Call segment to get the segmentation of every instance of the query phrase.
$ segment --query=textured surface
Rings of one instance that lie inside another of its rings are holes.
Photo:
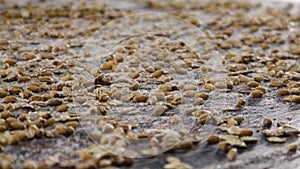
[[[109,51],[117,53],[131,41],[124,42],[112,47],[112,42],[106,40],[113,34],[124,29],[108,29],[105,24],[123,16],[140,12],[163,12],[175,15],[197,26],[203,33],[197,35],[208,37],[205,42],[216,49],[210,54],[204,46],[194,47],[200,44],[185,43],[200,54],[199,58],[191,62],[199,67],[188,69],[188,75],[170,75],[174,81],[174,86],[180,86],[180,82],[192,83],[197,86],[196,92],[209,92],[210,98],[202,105],[197,107],[192,104],[188,97],[184,97],[185,102],[160,118],[146,115],[152,112],[154,106],[147,103],[143,104],[138,104],[134,102],[120,104],[117,111],[121,111],[129,107],[138,105],[141,113],[131,119],[126,117],[126,120],[142,123],[144,128],[164,128],[173,127],[169,120],[172,115],[181,113],[192,107],[196,109],[216,110],[219,118],[226,119],[235,115],[242,115],[245,119],[239,127],[253,130],[258,142],[238,150],[238,156],[236,161],[230,162],[226,161],[226,152],[220,151],[217,145],[206,145],[205,140],[208,134],[224,134],[214,126],[204,133],[197,129],[198,125],[188,124],[195,135],[204,136],[199,144],[194,145],[190,150],[181,150],[168,152],[152,157],[135,159],[133,165],[125,166],[126,162],[113,162],[114,166],[125,168],[164,168],[167,156],[175,156],[196,168],[218,168],[222,169],[249,168],[300,168],[300,154],[299,150],[294,154],[288,152],[288,144],[297,141],[299,136],[287,137],[287,143],[277,144],[268,143],[262,133],[262,122],[265,117],[273,120],[273,128],[277,126],[279,122],[287,122],[300,129],[300,105],[282,100],[287,96],[279,96],[276,91],[280,88],[289,89],[292,82],[296,84],[294,88],[300,88],[299,82],[300,78],[300,52],[295,49],[300,48],[300,7],[298,3],[290,4],[281,2],[237,1],[214,1],[210,2],[197,0],[183,1],[154,1],[148,2],[137,0],[117,2],[113,1],[106,1],[107,7],[89,0],[86,4],[77,1],[72,4],[56,0],[42,2],[34,1],[29,5],[22,1],[8,1],[0,4],[1,14],[0,44],[1,75],[1,91],[5,91],[17,97],[17,103],[12,103],[12,107],[1,98],[1,105],[13,113],[13,117],[19,118],[21,113],[34,116],[34,112],[49,112],[56,121],[55,125],[41,127],[46,131],[58,131],[56,126],[61,124],[66,125],[65,121],[81,121],[83,126],[79,126],[72,136],[64,133],[53,138],[43,137],[36,139],[19,140],[17,144],[3,146],[1,155],[8,154],[15,159],[15,168],[20,168],[27,159],[33,160],[41,165],[50,158],[56,164],[48,164],[50,168],[85,168],[77,151],[96,144],[95,138],[90,139],[89,130],[98,130],[85,123],[85,118],[94,120],[104,114],[92,107],[99,104],[99,100],[89,91],[90,95],[80,95],[79,89],[86,88],[93,91],[94,77],[100,65],[109,59],[109,55],[101,53],[102,49],[113,48]],[[259,84],[268,91],[262,98],[253,98],[248,95],[253,89],[244,82],[234,84],[232,89],[208,91],[203,87],[204,81],[197,61],[213,69],[210,75],[212,79],[219,75],[224,82],[235,82],[234,77],[241,79],[240,73],[252,79],[260,75],[265,79]],[[47,90],[32,93],[43,97],[34,101],[10,90],[14,85],[23,87],[22,92],[29,87],[30,83],[38,82],[41,87],[41,81],[48,86]],[[49,106],[46,101],[50,97],[60,98],[70,108],[65,112],[57,112],[57,106]],[[105,75],[112,76],[117,79],[128,74],[126,67],[131,64],[129,56],[119,67],[121,71],[117,73],[107,71],[103,71]],[[150,44],[144,36],[138,36],[130,39],[134,41],[140,41],[141,47],[137,51],[145,54],[151,54],[152,49],[147,48]],[[138,91],[151,95],[149,91],[159,86],[157,81],[145,82],[141,78],[137,80],[143,87]],[[120,82],[108,87],[104,85],[99,88],[104,91],[113,89],[122,91],[123,86],[131,85],[131,81],[124,82]],[[269,81],[274,78],[284,81],[279,87],[272,87]],[[238,97],[247,101],[245,106],[236,106]],[[172,52],[168,54],[175,60],[180,57],[181,53]],[[29,82],[21,82],[19,76],[30,76]],[[116,104],[104,101],[104,106]],[[103,29],[106,36],[103,40],[97,38],[103,36]],[[34,59],[25,59],[31,55],[35,55]],[[9,128],[9,132],[13,134],[17,131]],[[166,73],[170,67],[168,64],[164,70]],[[154,124],[150,120],[162,120]],[[186,36],[185,40],[196,37]],[[175,38],[172,45],[178,43]],[[148,57],[146,62],[153,62]],[[73,76],[68,81],[66,76]],[[116,117],[108,114],[108,118]],[[50,93],[56,90],[58,94]],[[91,45],[95,40],[96,46]],[[237,66],[243,67],[240,71]],[[51,76],[50,80],[44,77]],[[124,22],[125,26],[131,25]],[[134,149],[140,149],[137,145]],[[126,89],[125,93],[131,91]],[[112,112],[117,108],[113,107]],[[12,3],[16,2],[19,6]]]

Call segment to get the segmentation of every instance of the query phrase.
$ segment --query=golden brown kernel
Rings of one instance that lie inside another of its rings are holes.
[[[231,148],[227,154],[227,157],[228,161],[235,161],[237,157],[237,155],[238,153],[236,148],[232,148],[232,150]]]
[[[255,90],[251,92],[250,95],[251,96],[254,98],[261,98],[262,97],[264,93],[259,90]]]
[[[59,112],[64,112],[68,110],[69,108],[69,106],[65,105],[61,105],[57,107],[56,111]]]

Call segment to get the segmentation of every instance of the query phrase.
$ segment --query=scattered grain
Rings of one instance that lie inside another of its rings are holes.
[[[166,111],[167,110],[166,106],[160,105],[156,105],[154,111],[151,113],[154,115],[159,116],[163,115]]]
[[[157,70],[151,74],[151,77],[154,78],[158,78],[164,74],[165,73],[161,70]]]
[[[7,96],[3,98],[3,102],[6,103],[13,103],[17,102],[17,99],[13,96]]]
[[[227,160],[230,161],[235,161],[237,157],[238,152],[236,148],[232,148],[232,150],[231,148],[227,154]]]
[[[267,141],[271,143],[285,143],[286,142],[286,138],[274,137],[267,137]]]
[[[250,87],[254,87],[252,88],[257,87],[259,86],[259,83],[255,81],[250,81],[246,84]]]
[[[300,96],[291,96],[286,98],[285,98],[282,100],[295,103],[300,104]]]
[[[290,88],[289,91],[290,94],[293,95],[299,95],[300,93],[300,89],[298,88]]]
[[[56,111],[59,112],[64,112],[68,110],[69,108],[69,106],[67,105],[61,105],[57,107]]]
[[[246,101],[242,98],[238,98],[237,100],[237,104],[238,106],[242,106],[246,104]]]
[[[136,102],[140,103],[141,102],[146,102],[147,100],[147,96],[141,95],[138,95],[134,96],[133,100]]]
[[[288,151],[292,153],[295,153],[297,151],[298,147],[299,146],[295,143],[292,143],[288,145]]]
[[[37,165],[36,162],[35,162],[31,160],[26,160],[23,164],[23,168],[26,169],[37,169]]]
[[[272,120],[268,119],[270,118],[265,118],[263,121],[263,126],[267,128],[270,128],[272,125]]]
[[[57,98],[51,98],[53,99],[49,99],[47,102],[47,105],[50,106],[58,106],[62,104],[62,100],[61,100]]]
[[[184,68],[181,67],[176,69],[175,70],[177,74],[181,74],[182,75],[187,74],[187,70]]]
[[[251,97],[256,98],[261,98],[262,97],[264,93],[259,90],[255,90],[251,92],[250,95]]]
[[[243,136],[241,137],[246,136],[252,136],[253,135],[253,131],[248,129],[242,129],[240,133],[240,136]]]
[[[210,144],[215,144],[219,143],[219,137],[216,135],[210,135],[207,140],[207,143]]]
[[[207,91],[213,91],[215,88],[215,86],[211,84],[205,84],[204,87]]]
[[[278,89],[277,92],[279,95],[284,96],[289,95],[289,93],[290,95],[289,90],[285,89]]]

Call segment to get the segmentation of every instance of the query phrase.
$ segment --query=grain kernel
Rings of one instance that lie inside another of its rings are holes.
[[[17,102],[17,99],[13,96],[7,96],[3,98],[3,102],[6,103],[13,103]]]
[[[271,79],[270,84],[269,83],[270,87],[279,87],[283,86],[283,83],[280,81],[276,79]]]
[[[79,124],[77,121],[70,121],[66,123],[66,126],[69,127],[73,127],[74,129],[78,129],[77,128]]]
[[[239,78],[240,82],[244,82],[247,83],[252,79],[248,77],[243,75],[240,75]]]
[[[7,96],[8,94],[8,92],[4,91],[0,91],[0,98],[3,98]]]
[[[0,117],[4,119],[8,118],[9,117],[13,117],[13,113],[7,110],[6,110],[2,112],[1,111]]]
[[[116,60],[117,63],[123,62],[124,58],[121,56],[116,56],[115,60]]]
[[[300,49],[299,48],[296,48],[292,49],[291,53],[292,51],[292,54],[296,55],[300,55]]]
[[[146,102],[147,100],[147,96],[141,95],[136,95],[133,99],[134,101],[139,103],[140,102]]]
[[[20,76],[18,77],[18,81],[19,83],[23,82],[27,82],[31,80],[31,77],[29,76]]]
[[[261,45],[260,43],[261,48],[265,50],[270,48],[271,46],[270,45],[266,43],[262,43]]]
[[[178,121],[181,119],[178,117],[179,116],[175,114],[174,116],[173,114],[170,120],[171,124],[175,124],[179,122]]]
[[[101,159],[100,161],[99,159],[98,166],[101,168],[108,168],[112,165],[113,161],[109,159]]]
[[[295,127],[287,124],[283,124],[282,127],[285,134],[291,136],[295,136],[299,134],[300,134],[300,131]]]
[[[13,169],[14,167],[13,166],[9,161],[5,160],[1,160],[0,163],[0,168],[3,169]]]
[[[227,124],[230,126],[234,126],[238,125],[238,122],[232,118],[231,118],[227,120]]]
[[[191,142],[187,140],[183,140],[180,142],[179,143],[176,147],[176,148],[183,149],[191,149],[192,147],[192,142]]]
[[[4,61],[4,63],[10,65],[8,66],[12,66],[16,64],[16,61],[11,59],[8,59]]]
[[[277,92],[279,95],[284,96],[289,95],[289,93],[290,95],[289,90],[285,89],[278,89]]]
[[[20,132],[15,134],[17,135],[17,136],[20,141],[23,141],[27,139],[27,136],[25,132]]]
[[[246,104],[246,101],[242,98],[238,98],[237,103],[238,106],[242,106]]]
[[[134,79],[138,78],[140,76],[138,72],[131,72],[133,73],[128,73],[128,77]]]
[[[69,108],[69,106],[65,105],[61,105],[57,107],[56,111],[59,112],[64,112],[68,110]]]
[[[187,74],[187,70],[186,69],[181,67],[182,68],[178,68],[175,70],[177,74],[183,74],[181,75],[186,74]]]
[[[9,73],[10,72],[3,70],[5,71],[0,71],[0,77],[3,78],[7,77]]]
[[[58,106],[62,104],[62,101],[60,99],[56,98],[51,98],[53,99],[49,99],[47,102],[47,105],[50,106]]]
[[[54,118],[51,118],[47,119],[47,120],[44,124],[45,127],[51,126],[55,124],[55,119]]]
[[[158,78],[163,75],[163,71],[161,70],[157,70],[151,74],[151,78]]]
[[[26,160],[23,165],[23,168],[26,169],[37,169],[37,165],[36,162],[30,160]]]
[[[30,97],[29,100],[30,101],[42,101],[43,99],[44,98],[40,95],[34,95]]]
[[[240,135],[242,130],[240,127],[236,126],[230,126],[227,130],[228,133],[232,135]]]
[[[6,138],[2,137],[0,139],[0,145],[3,146],[7,145],[8,144],[8,140]]]
[[[251,96],[254,98],[261,98],[263,96],[263,92],[262,92],[259,90],[255,90],[251,92],[250,95]]]
[[[157,102],[158,101],[156,96],[151,96],[153,97],[150,97],[148,101],[150,103],[148,104],[155,105]]]
[[[264,80],[263,76],[255,76],[254,79],[255,81],[260,82]]]
[[[255,81],[250,81],[246,84],[250,87],[258,87],[259,85],[259,83]]]
[[[41,57],[41,59],[45,59],[52,60],[55,58],[51,55],[46,54],[42,54]]]
[[[25,90],[19,94],[21,98],[26,99],[30,98],[33,94],[32,95],[32,91],[29,90]]]
[[[206,84],[205,83],[204,88],[209,91],[213,91],[215,88],[216,87],[211,84]]]
[[[232,150],[231,148],[227,154],[227,160],[230,161],[235,161],[237,157],[238,152],[236,148],[232,148]]]
[[[196,90],[198,88],[196,86],[192,85],[186,85],[182,88],[186,91],[191,90]]]
[[[131,85],[130,83],[129,89],[132,90],[137,90],[139,88],[139,84],[137,83],[132,83]]]
[[[114,64],[112,61],[109,61],[109,62],[102,64],[100,68],[102,70],[111,70]]]
[[[66,76],[65,76],[61,79],[64,81],[69,81],[73,80],[73,77],[68,75]]]
[[[195,104],[193,105],[203,105],[204,104],[204,100],[201,98],[195,98],[193,103]]]
[[[263,126],[267,128],[270,128],[272,126],[272,122],[269,118],[265,118],[263,121]]]
[[[292,153],[295,153],[297,151],[298,147],[298,145],[294,143],[290,144],[288,146],[288,151]]]
[[[286,138],[274,137],[267,137],[267,141],[271,143],[285,143],[286,142]]]
[[[38,78],[41,82],[52,83],[52,81],[53,81],[51,77],[47,76],[41,76]]]
[[[203,100],[207,100],[209,97],[210,96],[206,93],[202,92],[201,93],[197,93],[195,96],[195,97],[199,97],[203,99]]]
[[[32,55],[26,55],[25,57],[24,55],[24,60],[27,61],[31,60],[36,58],[36,56]]]
[[[300,89],[298,88],[290,88],[289,91],[290,94],[293,95],[299,95],[300,93]]]
[[[103,127],[102,128],[102,132],[105,133],[112,133],[114,130],[114,126],[111,124],[106,123],[106,125],[105,123]]]
[[[242,141],[247,143],[248,142],[252,142],[253,143],[258,141],[259,140],[255,137],[251,136],[245,136],[240,138]]]
[[[8,144],[13,145],[18,144],[19,140],[20,139],[16,136],[18,135],[13,134],[15,135],[10,135],[10,137],[8,137]]]
[[[184,96],[189,97],[195,97],[193,96],[197,93],[193,90],[188,90],[184,92]]]
[[[111,97],[112,95],[112,98],[119,100],[121,99],[122,95],[120,91],[114,91],[116,92],[112,93]]]
[[[211,117],[210,118],[209,114],[205,113],[203,114],[201,114],[201,115],[197,117],[197,121],[198,123],[203,125],[209,121]]]
[[[11,123],[10,124],[11,128],[14,130],[21,130],[25,129],[25,125],[21,122],[17,120]]]
[[[8,40],[2,39],[1,38],[0,43],[1,47],[3,45],[9,45],[9,44]]]
[[[224,151],[228,151],[231,147],[229,143],[225,141],[221,141],[220,143],[219,141],[218,148],[218,149]]]
[[[166,111],[167,110],[166,106],[158,105],[156,105],[154,111],[151,113],[154,115],[159,116],[163,115]]]
[[[292,96],[285,98],[282,100],[295,103],[299,104],[300,102],[300,96]]]
[[[252,136],[253,135],[253,131],[251,130],[246,129],[242,129],[240,135],[241,136]]]
[[[215,144],[219,143],[219,137],[216,135],[210,135],[207,140],[207,143],[210,144]]]
[[[214,83],[214,86],[219,89],[223,89],[227,88],[227,84],[223,82],[218,82]]]
[[[166,94],[166,95],[172,90],[172,86],[170,85],[161,85],[159,88],[159,90]]]
[[[220,47],[223,49],[229,49],[233,46],[231,44],[227,42],[222,42],[224,43],[221,43]]]
[[[156,71],[155,70],[153,67],[147,67],[146,70],[148,73],[152,73]]]
[[[9,92],[11,93],[9,94],[16,95],[17,95],[23,90],[21,86],[14,86],[14,88],[13,86]]]
[[[67,127],[63,125],[60,124],[56,126],[55,129],[56,133],[58,133],[60,135],[69,136],[73,134],[74,133],[74,129],[71,127]]]
[[[264,93],[265,94],[267,90],[266,89],[266,88],[259,86],[255,88],[255,89],[260,91]]]
[[[33,84],[29,85],[29,87],[27,89],[35,93],[39,93],[40,91],[40,87],[36,85]]]
[[[4,111],[5,108],[4,105],[0,104],[0,112]]]

